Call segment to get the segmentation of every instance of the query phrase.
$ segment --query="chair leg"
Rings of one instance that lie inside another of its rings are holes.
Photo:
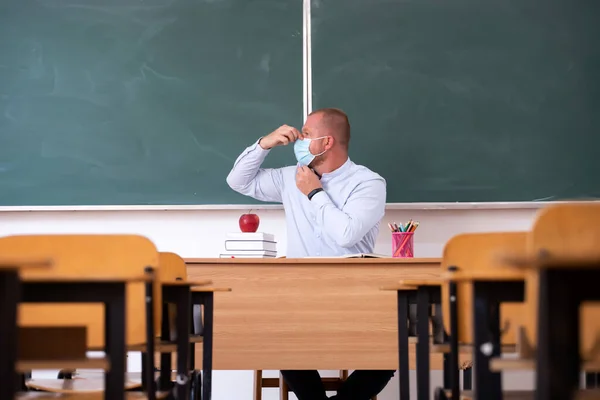
[[[468,390],[472,390],[472,367],[468,367],[463,370],[463,390],[467,391]]]
[[[57,375],[57,379],[73,379],[74,370],[70,370],[62,369],[64,370],[60,370]]]
[[[256,400],[262,400],[262,370],[255,370],[254,373],[254,395],[253,399]]]
[[[279,380],[280,400],[289,400],[289,391],[290,391],[289,387],[285,381],[284,380],[282,375],[280,374]]]
[[[340,370],[339,372],[339,376],[340,380],[345,381],[348,377],[348,370]]]

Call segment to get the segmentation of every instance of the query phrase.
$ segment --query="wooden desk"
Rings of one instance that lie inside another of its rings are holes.
[[[186,259],[189,279],[209,279],[217,286],[230,287],[233,291],[225,293],[215,293],[214,318],[214,369],[235,370],[318,369],[322,370],[355,369],[398,369],[396,292],[379,290],[382,286],[404,279],[433,278],[439,276],[441,258],[387,259],[308,258],[300,259]],[[442,369],[442,354],[432,354],[431,369]],[[200,346],[196,348],[197,367],[202,358]],[[411,345],[411,364],[414,369],[414,345]]]

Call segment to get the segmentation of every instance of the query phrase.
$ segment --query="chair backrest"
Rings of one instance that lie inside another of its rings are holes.
[[[528,242],[528,251],[537,257],[582,258],[600,259],[600,203],[566,203],[549,206],[542,209],[537,213]],[[600,336],[600,305],[585,302],[580,312],[582,326],[581,333],[580,349],[583,356],[589,354],[596,341],[596,335]],[[536,344],[538,295],[539,283],[537,271],[533,270],[527,273],[526,297],[527,301],[526,315],[524,329],[528,339],[532,344]]]
[[[21,275],[23,280],[49,278],[84,278],[91,279],[114,278],[132,279],[142,277],[146,267],[152,267],[159,274],[159,258],[157,249],[149,239],[136,235],[85,235],[19,235],[0,238],[0,254],[9,257],[45,257],[53,260],[53,268],[48,270],[40,268],[25,269]],[[20,304],[19,309],[18,322],[20,326],[87,326],[87,344],[90,349],[102,349],[104,345],[104,306],[100,304]],[[128,345],[145,343],[145,294],[144,283],[127,283],[126,301],[127,329],[126,340]],[[160,303],[160,291],[155,289],[159,281],[154,281],[155,292],[159,297],[155,299],[155,328],[159,329]]]
[[[159,278],[161,282],[177,281],[178,280],[187,281],[187,267],[185,261],[177,254],[170,252],[159,252],[160,276]],[[169,304],[167,317],[168,319],[168,324],[170,328],[170,334],[171,340],[176,340],[177,331],[176,333],[176,304]],[[161,331],[157,329],[157,336],[160,336]]]
[[[460,234],[451,238],[445,245],[441,267],[444,273],[452,266],[458,268],[458,272],[465,272],[491,270],[498,271],[500,267],[493,262],[493,255],[499,251],[524,252],[527,244],[527,232],[495,232],[493,233],[474,233]],[[458,343],[473,344],[473,318],[472,314],[473,304],[472,284],[468,282],[457,282],[458,333]],[[501,304],[501,329],[506,328],[501,340],[503,344],[516,344],[516,328],[521,325],[521,321],[524,304],[514,303]],[[442,312],[446,331],[450,333],[449,302],[449,284],[442,284]]]
[[[168,252],[159,252],[160,274],[160,281],[174,281],[180,279],[186,282],[187,278],[187,267],[184,259],[178,255],[174,253]]]

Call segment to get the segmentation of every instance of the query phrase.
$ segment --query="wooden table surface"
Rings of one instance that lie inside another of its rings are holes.
[[[232,292],[215,293],[214,340],[214,370],[237,370],[318,369],[322,370],[353,369],[398,369],[397,338],[397,316],[396,293],[379,289],[402,279],[432,278],[440,275],[440,258],[395,259],[391,258],[331,258],[215,259],[187,259],[188,279],[210,279],[215,286],[231,287]],[[431,369],[442,369],[441,354],[433,354]],[[197,367],[201,366],[201,346],[196,346]],[[411,344],[411,364],[414,369],[414,345]]]

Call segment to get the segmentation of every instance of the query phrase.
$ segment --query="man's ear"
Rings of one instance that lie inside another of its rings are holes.
[[[327,150],[333,147],[333,146],[335,142],[335,138],[333,136],[329,135],[326,140],[325,146]]]

